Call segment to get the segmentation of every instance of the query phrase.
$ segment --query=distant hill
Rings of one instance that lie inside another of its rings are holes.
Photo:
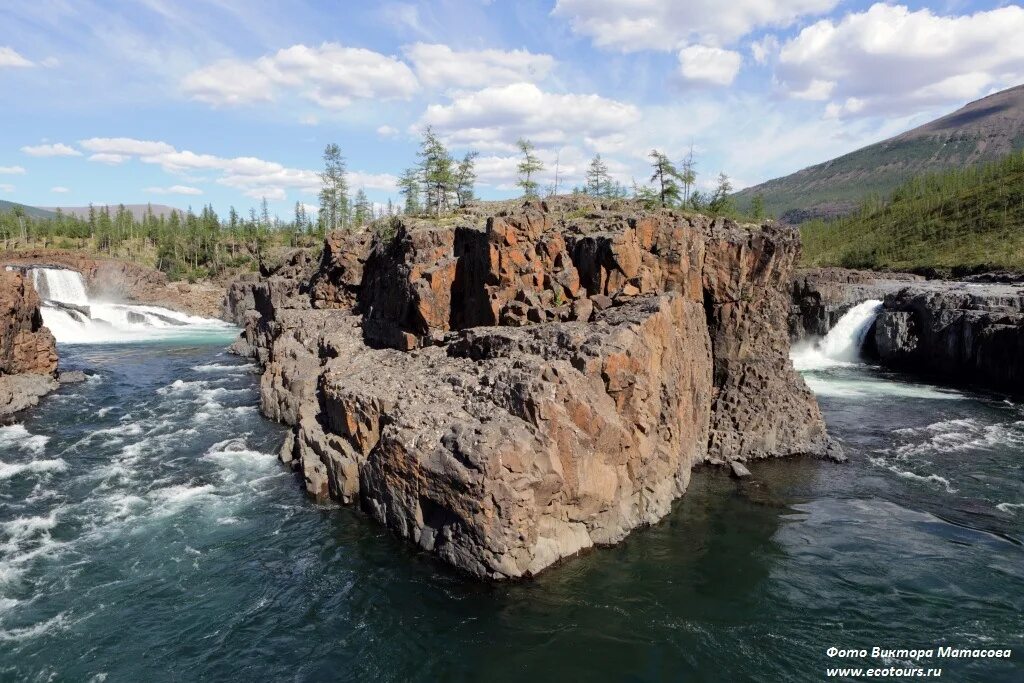
[[[735,194],[738,207],[746,209],[755,195],[763,194],[766,212],[790,222],[799,223],[812,218],[843,215],[855,210],[863,199],[872,195],[884,197],[901,183],[922,173],[936,172],[996,160],[1024,147],[1024,84],[989,96],[971,103],[953,113],[902,134],[835,159],[744,190]]]
[[[14,208],[20,206],[25,211],[25,215],[36,218],[51,218],[56,216],[52,211],[8,201],[0,200],[0,213],[12,212]]]
[[[853,215],[832,221],[813,220],[802,224],[803,260],[806,265],[898,270],[957,276],[976,272],[998,270],[1024,271],[1024,152],[1014,152],[1000,161],[918,177],[897,188],[890,200],[862,210]]]
[[[180,209],[164,205],[155,204],[151,205],[143,204],[125,204],[125,208],[130,211],[136,220],[141,220],[146,214],[147,208],[151,206],[154,215],[157,217],[163,216],[168,218],[172,211],[184,212]],[[89,206],[83,207],[59,207],[62,212],[66,215],[72,215],[81,218],[88,218]],[[118,209],[118,205],[107,205],[111,214],[115,213]],[[42,210],[52,213],[56,211],[58,207],[48,207]],[[102,205],[94,205],[94,209],[98,211],[102,208]]]

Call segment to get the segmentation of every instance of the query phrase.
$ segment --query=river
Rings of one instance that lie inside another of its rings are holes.
[[[872,661],[829,659],[828,647],[1013,647],[1014,659],[922,661],[921,666],[942,666],[946,680],[1021,681],[1024,652],[1024,407],[1000,397],[942,389],[882,372],[848,355],[849,344],[833,344],[830,356],[796,358],[819,397],[831,430],[846,446],[849,464],[800,459],[750,464],[755,477],[738,482],[715,468],[699,468],[688,491],[662,523],[633,533],[618,547],[595,550],[526,582],[491,586],[470,581],[407,546],[356,510],[314,503],[274,456],[284,430],[257,415],[256,368],[223,352],[233,330],[213,327],[121,343],[60,344],[63,365],[93,373],[85,383],[64,386],[16,425],[0,428],[0,679],[97,681],[288,680],[479,681],[604,680],[659,681],[823,681],[828,665],[871,665]],[[846,336],[859,334],[857,321],[848,321]]]

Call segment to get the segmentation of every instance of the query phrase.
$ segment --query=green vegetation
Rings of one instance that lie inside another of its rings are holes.
[[[996,162],[940,173],[923,175],[908,181],[898,188],[887,201],[867,200],[857,214],[837,220],[807,222],[802,228],[805,264],[814,266],[835,265],[856,268],[923,271],[932,270],[943,274],[999,269],[1024,269],[1024,154],[1016,152]]]

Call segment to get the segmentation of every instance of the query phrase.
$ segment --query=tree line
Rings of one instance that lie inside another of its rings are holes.
[[[232,205],[226,217],[219,216],[209,204],[196,213],[191,209],[156,215],[150,207],[139,217],[121,205],[114,208],[89,206],[87,216],[74,216],[57,211],[53,217],[29,217],[21,206],[0,215],[0,246],[7,249],[42,247],[81,249],[99,254],[127,258],[153,266],[175,278],[200,278],[216,276],[228,270],[256,267],[269,247],[317,245],[328,231],[360,229],[378,218],[400,214],[441,216],[466,206],[475,199],[477,151],[469,151],[460,158],[454,157],[430,126],[422,134],[414,165],[404,170],[397,182],[401,202],[374,206],[362,188],[350,193],[346,160],[338,144],[329,144],[324,149],[317,208],[313,210],[297,201],[291,221],[271,216],[266,199],[242,216]],[[649,152],[652,172],[647,185],[633,181],[630,188],[614,178],[605,160],[597,153],[588,165],[583,184],[568,188],[568,192],[610,199],[633,198],[648,206],[674,207],[721,215],[733,212],[730,196],[733,187],[726,173],[719,174],[714,191],[698,191],[696,165],[692,150],[678,165],[658,149]],[[547,169],[530,139],[519,139],[516,145],[519,154],[516,184],[528,198],[561,194],[564,180],[559,155],[555,160],[552,180],[542,190],[540,175]]]

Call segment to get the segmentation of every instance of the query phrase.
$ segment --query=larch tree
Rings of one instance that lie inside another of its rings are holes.
[[[654,183],[661,206],[678,204],[681,198],[681,190],[679,184],[679,171],[666,155],[654,148],[649,155],[652,161],[652,173],[650,181]]]
[[[423,186],[427,212],[433,212],[437,217],[449,210],[452,196],[455,190],[455,181],[454,162],[446,147],[429,126],[424,131],[420,149],[418,153],[420,177]]]
[[[361,187],[355,195],[354,206],[354,226],[361,227],[373,219],[372,211],[372,207],[363,189]]]
[[[320,221],[325,231],[332,231],[347,225],[348,221],[348,190],[346,174],[346,163],[340,148],[337,144],[331,143],[326,146],[323,154],[324,170],[319,174],[321,181],[321,189],[319,194],[320,208]]]
[[[535,147],[531,141],[521,137],[517,142],[517,146],[523,156],[517,167],[518,177],[517,185],[522,188],[526,197],[537,197],[539,184],[535,177],[539,172],[543,170],[544,166],[535,152]]]
[[[410,216],[419,214],[422,209],[420,201],[420,193],[421,183],[418,169],[414,168],[407,168],[399,178],[397,184],[399,191],[403,198],[403,213]]]
[[[683,188],[683,202],[689,202],[691,195],[691,191],[696,182],[696,164],[693,154],[693,146],[691,145],[688,153],[681,163],[681,168],[679,174],[679,180]]]
[[[613,189],[613,182],[606,164],[598,152],[592,160],[588,168],[586,176],[586,189],[588,194],[598,197],[607,196],[611,196]]]
[[[474,150],[466,153],[462,160],[459,163],[455,175],[455,184],[457,202],[460,207],[464,207],[475,198],[475,183],[476,179],[475,166],[475,160],[478,155]]]

